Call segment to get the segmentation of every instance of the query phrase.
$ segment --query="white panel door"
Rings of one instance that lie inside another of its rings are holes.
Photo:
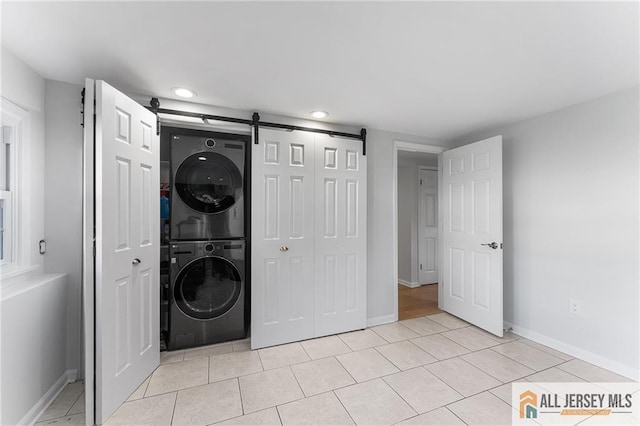
[[[314,249],[314,135],[303,132],[289,132],[260,128],[260,144],[252,146],[252,202],[251,347],[254,349],[313,337]]]
[[[315,337],[366,328],[366,156],[362,156],[362,142],[358,140],[335,138],[320,134],[315,136],[315,193],[316,197],[315,210],[315,318]]]
[[[96,422],[101,425],[114,412],[159,364],[159,138],[156,132],[156,116],[103,81],[95,81],[96,109],[95,134],[95,214],[96,236],[95,283],[96,346],[95,350]]]
[[[443,265],[441,289],[443,293],[441,309],[465,320],[498,336],[503,336],[503,263],[502,238],[502,136],[498,136],[444,152],[442,159],[442,245]]]
[[[418,275],[420,284],[430,284],[437,283],[438,279],[438,207],[437,203],[438,199],[438,174],[437,170],[419,169],[419,196],[418,227],[419,231],[418,240]]]

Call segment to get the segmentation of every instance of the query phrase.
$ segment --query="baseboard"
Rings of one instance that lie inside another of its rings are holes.
[[[57,397],[64,388],[67,383],[75,382],[77,375],[77,369],[72,370],[67,370],[51,387],[40,399],[27,413],[21,420],[19,424],[24,425],[33,425],[37,420]]]
[[[400,279],[398,279],[399,284],[400,284],[407,287],[412,288],[420,287],[421,284],[417,282],[410,282]]]
[[[367,319],[367,327],[374,327],[374,326],[396,322],[397,320],[396,316],[394,314],[390,314],[390,315],[381,316]]]
[[[78,380],[78,370],[76,369],[71,369],[66,371],[68,379],[68,383],[72,383]]]
[[[511,328],[514,334],[518,335],[551,348],[568,354],[576,358],[590,363],[636,381],[640,380],[640,370],[636,369],[577,347],[557,340],[547,336],[530,330],[508,322],[504,322],[505,329]]]

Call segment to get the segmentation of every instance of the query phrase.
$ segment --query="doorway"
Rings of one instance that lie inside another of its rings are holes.
[[[397,141],[394,148],[394,161],[395,225],[394,229],[395,239],[394,249],[396,270],[396,276],[394,292],[397,296],[396,319],[401,320],[415,318],[442,312],[438,307],[439,244],[438,239],[438,156],[444,149],[440,147]]]

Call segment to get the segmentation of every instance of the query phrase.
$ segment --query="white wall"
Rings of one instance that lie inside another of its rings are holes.
[[[34,421],[56,394],[74,373],[66,371],[66,346],[67,337],[66,322],[66,310],[67,284],[65,274],[39,274],[28,279],[23,283],[22,292],[3,293],[0,305],[1,331],[2,335],[1,366],[2,372],[1,377],[2,397],[0,415],[0,424],[5,425],[28,424]]]
[[[394,294],[398,290],[395,281],[395,267],[393,256],[393,247],[395,243],[393,235],[394,229],[393,213],[395,208],[393,194],[394,140],[447,147],[449,142],[436,139],[390,132],[370,128],[368,135],[367,153],[368,157],[367,200],[368,216],[368,304],[367,308],[368,324],[371,325],[394,321],[396,308]]]
[[[638,88],[633,88],[505,127],[491,130],[465,138],[465,143],[498,134],[504,137],[504,294],[505,318],[520,334],[567,351],[586,360],[637,379],[640,367],[639,236],[639,125]],[[569,313],[569,299],[580,300],[582,313],[576,316]]]
[[[45,193],[55,192],[64,194],[67,185],[53,185],[49,182],[45,183],[45,81],[13,54],[3,47],[1,72],[2,96],[30,112],[31,130],[31,146],[25,157],[29,161],[31,169],[28,178],[29,192],[17,194],[23,198],[23,204],[28,206],[22,213],[23,220],[27,220],[31,247],[31,263],[40,265],[29,277],[11,286],[11,292],[4,291],[2,295],[1,336],[2,358],[1,375],[0,424],[15,424],[37,408],[43,397],[52,396],[50,391],[60,384],[60,380],[67,377],[67,293],[66,278],[58,276],[46,278],[42,274],[44,259],[38,252],[38,240],[46,239],[45,224]]]
[[[45,80],[45,118],[46,152],[45,175],[48,189],[45,193],[45,226],[47,238],[47,252],[45,256],[45,272],[63,272],[68,274],[67,315],[67,369],[80,369],[83,364],[81,346],[81,282],[82,260],[82,196],[83,144],[81,106],[81,86],[54,81]]]

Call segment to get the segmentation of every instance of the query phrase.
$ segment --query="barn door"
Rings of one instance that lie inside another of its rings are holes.
[[[362,142],[358,140],[336,138],[325,135],[316,135],[315,148],[315,302],[315,337],[366,328],[366,157],[362,155]]]
[[[260,128],[260,143],[252,148],[252,250],[251,345],[252,349],[310,338],[313,333],[314,253],[314,135],[303,132],[288,132]]]
[[[502,238],[502,136],[498,136],[443,152],[442,160],[442,218],[443,256],[442,287],[442,309],[498,336],[503,336],[503,263]]]
[[[95,345],[95,420],[98,425],[106,422],[111,415],[159,364],[159,138],[156,131],[156,119],[153,113],[99,79],[95,84]]]
[[[366,159],[362,154],[361,141],[337,139],[322,135],[300,131],[288,132],[260,128],[260,144],[254,145],[252,167],[252,296],[251,345],[253,349],[366,327]]]

